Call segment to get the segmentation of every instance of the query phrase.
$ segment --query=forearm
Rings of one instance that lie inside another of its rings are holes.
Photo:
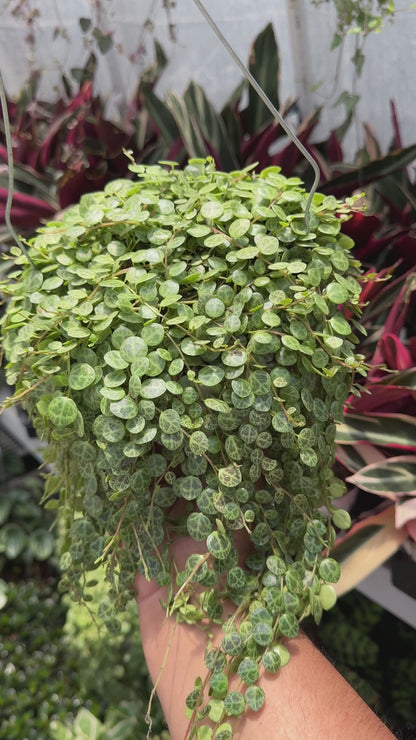
[[[276,674],[262,673],[260,683],[266,694],[266,703],[260,712],[247,711],[238,726],[236,737],[240,740],[251,740],[258,732],[263,740],[355,740],[393,740],[393,736],[335,669],[304,635],[289,643],[291,658],[288,664]],[[195,677],[205,677],[204,650],[207,638],[198,628],[180,624],[175,629],[172,620],[165,620],[158,599],[160,594],[155,592],[139,602],[139,610],[143,643],[147,662],[153,681],[158,681],[157,690],[171,732],[172,740],[186,740],[188,721],[185,717],[185,699],[193,688]],[[221,628],[216,628],[214,642],[219,643],[223,634]],[[164,669],[160,674],[160,667],[164,661]],[[156,630],[154,622],[159,622]]]

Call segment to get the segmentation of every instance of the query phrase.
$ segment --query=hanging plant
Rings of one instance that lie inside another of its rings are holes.
[[[118,615],[134,595],[133,583],[136,572],[172,588],[167,612],[188,623],[215,620],[225,625],[221,648],[205,655],[211,690],[205,707],[200,678],[187,701],[194,733],[204,738],[213,736],[204,725],[207,717],[222,727],[220,737],[232,737],[233,721],[247,709],[260,710],[265,698],[257,678],[262,671],[276,672],[290,657],[281,640],[297,637],[300,621],[312,612],[316,622],[334,602],[339,566],[329,555],[337,527],[348,526],[348,516],[333,503],[345,488],[332,472],[336,423],[358,374],[365,374],[362,358],[354,352],[356,320],[343,318],[342,305],[352,317],[359,315],[359,265],[351,255],[352,240],[339,231],[352,206],[316,192],[305,222],[307,196],[298,178],[285,178],[275,166],[255,175],[249,169],[230,173],[217,172],[212,160],[194,159],[181,172],[173,164],[129,166],[138,179],[111,181],[102,192],[86,195],[57,221],[41,229],[29,245],[33,267],[17,248],[13,249],[17,268],[1,286],[9,301],[2,323],[7,379],[16,389],[8,403],[22,403],[29,412],[40,438],[46,441],[45,460],[53,465],[46,484],[45,506],[59,510],[66,529],[61,564],[65,574],[61,583],[77,600],[88,599],[88,572],[105,562],[109,591],[98,612],[110,630],[119,629]],[[175,572],[170,544],[185,532],[197,543],[182,572]],[[241,568],[235,541],[238,532],[246,536],[253,550]],[[227,674],[237,670],[244,688],[228,693]],[[226,599],[236,605],[233,619],[222,615]]]

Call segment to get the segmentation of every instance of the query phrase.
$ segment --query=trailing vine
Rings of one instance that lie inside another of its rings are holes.
[[[171,588],[167,612],[188,623],[222,622],[224,635],[219,649],[206,649],[206,676],[197,677],[187,703],[191,738],[224,740],[236,736],[235,724],[245,710],[259,711],[266,697],[258,682],[263,672],[277,672],[291,657],[285,640],[297,637],[300,622],[310,613],[318,623],[323,610],[334,605],[339,566],[329,555],[336,528],[349,526],[349,515],[335,506],[345,487],[332,473],[336,421],[342,417],[343,403],[365,370],[361,356],[356,354],[354,329],[359,330],[359,265],[349,253],[353,242],[339,231],[353,205],[315,192],[305,224],[307,194],[298,178],[285,178],[275,166],[255,175],[250,169],[229,173],[217,172],[212,160],[195,159],[182,172],[173,164],[129,167],[138,179],[113,181],[101,192],[86,195],[58,221],[42,228],[28,246],[34,269],[17,247],[12,250],[17,267],[0,286],[8,300],[2,328],[8,382],[15,385],[15,395],[4,404],[24,402],[40,438],[47,442],[45,460],[54,466],[46,481],[45,506],[59,512],[65,531],[61,566],[64,572],[62,585],[76,601],[88,600],[89,572],[104,562],[109,590],[97,614],[113,632],[120,628],[119,614],[134,595],[135,572]],[[185,533],[197,543],[182,572],[176,572],[170,544]],[[253,551],[239,564],[236,535],[246,537]],[[239,689],[229,691],[229,676],[235,672],[241,681]],[[222,613],[225,601],[233,603],[232,616]]]

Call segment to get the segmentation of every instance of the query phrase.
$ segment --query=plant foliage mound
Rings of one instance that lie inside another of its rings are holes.
[[[237,611],[224,623],[224,638],[218,651],[206,651],[210,696],[204,707],[200,678],[187,702],[194,728],[207,717],[221,726],[216,737],[232,737],[232,722],[247,708],[259,710],[265,696],[257,681],[261,671],[276,672],[290,657],[281,639],[297,636],[300,621],[311,612],[318,622],[323,610],[334,604],[339,565],[327,555],[335,537],[335,526],[347,527],[349,517],[332,503],[345,488],[333,475],[335,425],[357,374],[364,374],[362,357],[355,353],[354,318],[344,319],[342,304],[353,318],[359,314],[358,264],[350,254],[352,240],[339,231],[352,206],[315,193],[309,214],[305,219],[306,194],[298,178],[286,179],[275,166],[255,176],[248,170],[226,173],[216,171],[212,160],[191,160],[183,172],[171,164],[154,166],[132,165],[137,181],[115,180],[101,192],[86,195],[58,221],[40,230],[29,246],[33,267],[22,254],[16,259],[20,266],[1,287],[10,298],[3,324],[8,380],[16,389],[12,402],[24,402],[40,437],[47,440],[46,460],[54,465],[46,486],[47,506],[60,508],[67,529],[61,564],[66,572],[63,583],[77,600],[83,598],[86,571],[105,561],[110,597],[100,605],[99,615],[113,631],[119,627],[118,613],[132,596],[136,570],[163,585],[172,585],[169,611],[188,622],[222,619],[223,601],[231,599]],[[171,560],[169,542],[186,532],[196,542],[183,572],[176,573]],[[234,540],[237,532],[245,533],[252,551],[241,568]],[[229,671],[239,673],[240,691],[228,691]],[[212,737],[207,727],[197,737]]]

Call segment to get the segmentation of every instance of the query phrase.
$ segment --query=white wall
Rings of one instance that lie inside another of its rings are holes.
[[[389,101],[395,100],[405,145],[416,143],[416,11],[409,0],[395,0],[396,14],[393,22],[387,21],[385,26],[379,33],[369,35],[364,46],[365,61],[362,76],[354,83],[354,67],[350,61],[354,48],[355,36],[350,36],[344,50],[339,78],[335,86],[338,51],[329,51],[334,25],[334,16],[330,5],[322,5],[318,8],[312,7],[310,0],[288,0],[292,30],[293,52],[296,66],[295,75],[296,90],[302,110],[306,112],[321,105],[325,106],[322,118],[323,123],[318,132],[324,133],[342,122],[344,115],[343,107],[332,107],[342,91],[355,89],[360,98],[357,108],[357,125],[351,128],[348,138],[349,150],[355,151],[361,145],[362,135],[361,120],[370,123],[383,148],[387,148],[392,138]],[[321,83],[318,89],[313,91]]]
[[[164,47],[170,60],[169,68],[164,75],[159,88],[161,92],[171,88],[181,92],[191,78],[201,83],[220,108],[241,78],[241,74],[216,39],[192,0],[178,0],[173,16],[177,33],[177,40],[174,44],[169,37],[166,16],[159,0],[153,15],[155,35]],[[49,98],[59,81],[61,69],[82,65],[86,58],[78,23],[78,16],[90,16],[89,0],[34,0],[33,5],[38,5],[41,14],[36,27],[36,65],[44,70],[40,94]],[[276,0],[208,0],[207,7],[239,55],[246,61],[250,45],[256,35],[271,20],[278,36],[282,62],[282,90],[285,96],[294,91],[293,67],[287,28],[288,24],[286,2],[280,0],[278,11]],[[17,94],[28,73],[27,52],[24,41],[25,29],[23,23],[3,10],[0,22],[0,64],[8,92],[13,95]],[[126,52],[135,50],[140,42],[141,27],[153,4],[153,0],[114,0],[109,7],[117,7],[117,17],[109,13],[107,27],[115,30],[115,38],[122,39]],[[136,82],[138,67],[130,64],[125,56],[112,51],[99,58],[99,80],[101,90],[121,98],[128,96]],[[61,38],[52,41],[53,30],[59,22],[63,25],[71,39],[70,45]],[[147,48],[151,51],[151,36],[145,35],[144,40]]]
[[[353,69],[348,60],[351,51],[346,49],[337,88],[333,91],[337,53],[329,51],[333,30],[333,15],[330,4],[314,8],[309,0],[206,0],[207,7],[239,55],[246,62],[251,41],[267,23],[272,20],[278,40],[281,58],[281,99],[297,95],[302,113],[310,112],[315,106],[326,104],[319,135],[323,136],[343,119],[343,110],[331,106],[342,90],[352,88]],[[241,74],[206,24],[192,0],[178,0],[173,16],[177,31],[177,40],[174,44],[169,38],[165,14],[160,5],[150,0],[114,0],[103,5],[117,9],[117,15],[109,11],[107,27],[115,30],[126,51],[134,51],[140,41],[141,24],[155,3],[156,9],[154,16],[155,34],[165,47],[170,63],[159,85],[159,93],[171,88],[181,92],[192,77],[201,84],[219,109],[241,78]],[[369,38],[365,49],[366,61],[362,78],[358,81],[357,92],[361,97],[358,110],[360,119],[370,121],[385,148],[391,137],[389,113],[389,99],[396,100],[405,145],[416,142],[416,117],[415,113],[416,87],[416,10],[406,11],[410,4],[407,0],[395,0],[399,11],[393,24],[388,23],[381,33]],[[86,57],[78,24],[78,16],[90,16],[90,3],[86,0],[33,0],[32,5],[39,7],[41,14],[36,30],[36,65],[44,69],[41,96],[53,97],[62,69],[82,65]],[[27,76],[28,67],[24,37],[27,29],[4,8],[4,0],[0,0],[0,57],[0,65],[9,94],[16,95]],[[99,91],[121,106],[134,87],[139,69],[112,51],[99,60]],[[360,145],[360,125],[350,132],[348,149],[352,152]],[[52,41],[53,30],[59,24],[64,27],[71,40],[68,44],[61,38]],[[148,35],[143,41],[151,49],[151,40]]]

